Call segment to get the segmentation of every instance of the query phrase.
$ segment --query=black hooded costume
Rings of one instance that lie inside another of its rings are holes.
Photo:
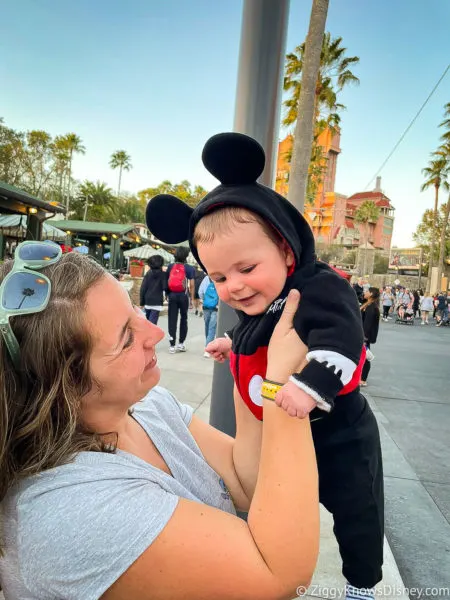
[[[149,229],[162,241],[179,242],[188,239],[195,259],[201,264],[196,248],[192,242],[195,226],[204,215],[219,207],[240,206],[258,214],[276,230],[292,249],[295,261],[282,292],[263,315],[251,316],[237,310],[239,322],[232,332],[232,353],[230,365],[241,396],[257,418],[262,419],[262,400],[259,389],[266,370],[267,347],[274,327],[280,317],[288,291],[293,287],[301,292],[301,302],[294,321],[296,331],[309,349],[308,364],[295,378],[297,384],[314,398],[322,410],[330,411],[337,395],[345,395],[358,387],[364,356],[361,314],[355,294],[348,282],[327,265],[316,260],[313,235],[307,222],[292,204],[273,190],[255,182],[264,168],[265,157],[262,147],[253,139],[239,134],[218,134],[206,144],[203,155],[205,165],[222,183],[203,198],[194,210],[170,196],[162,195],[153,198],[147,207],[147,221]]]
[[[316,260],[313,235],[307,222],[292,204],[273,190],[256,182],[265,165],[264,151],[256,141],[242,134],[228,133],[214,136],[206,143],[202,157],[205,167],[222,183],[203,198],[194,210],[173,196],[162,194],[152,199],[147,206],[147,224],[150,231],[159,239],[167,243],[177,243],[187,240],[197,261],[201,264],[193,239],[194,230],[200,219],[211,211],[228,206],[243,207],[261,216],[290,245],[296,262],[289,271],[284,288],[264,314],[253,316],[237,311],[239,321],[232,332],[232,349],[230,365],[240,395],[256,417],[262,419],[261,385],[267,368],[267,347],[274,328],[280,317],[289,290],[296,287],[301,293],[300,306],[294,318],[294,328],[308,348],[308,363],[299,374],[294,374],[295,383],[315,399],[318,406],[310,415],[319,467],[321,502],[334,514],[336,534],[344,561],[344,574],[353,586],[370,588],[381,579],[383,539],[383,489],[380,445],[376,422],[364,398],[359,392],[359,382],[365,355],[360,307],[354,291],[348,282],[326,264]],[[364,444],[355,445],[361,435],[365,436]]]

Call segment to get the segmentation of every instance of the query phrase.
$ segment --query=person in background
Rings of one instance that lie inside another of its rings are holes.
[[[437,309],[436,313],[437,321],[436,326],[439,327],[448,320],[448,303],[447,294],[444,290],[438,295],[437,300],[438,304],[437,305]]]
[[[434,306],[434,299],[427,291],[422,299],[420,308],[421,310],[421,325],[429,325],[429,316],[430,312],[433,312]]]
[[[199,289],[201,284],[205,277],[205,273],[201,269],[197,268],[195,270],[194,297],[193,306],[196,315],[202,316],[201,304],[201,300],[199,296]]]
[[[189,248],[183,247],[178,247],[175,254],[175,263],[169,265],[167,271],[168,305],[168,325],[170,344],[169,352],[172,354],[186,351],[185,341],[188,333],[188,313],[190,300],[194,305],[195,285],[195,270],[193,266],[186,264],[186,260],[189,253]],[[176,339],[178,318],[180,314],[179,341],[177,346]]]
[[[205,324],[205,336],[206,340],[205,347],[215,339],[217,324],[217,315],[219,298],[214,284],[208,276],[205,276],[199,288],[199,296],[203,304],[203,316]],[[206,359],[211,357],[210,353],[205,350],[203,355]]]
[[[140,291],[140,304],[141,308],[145,309],[146,318],[152,323],[156,325],[158,321],[160,313],[163,309],[164,294],[167,290],[167,275],[162,269],[164,262],[163,258],[159,255],[154,255],[149,258],[147,262],[150,270],[145,274]]]
[[[420,305],[420,297],[419,292],[420,291],[417,290],[413,291],[413,301],[412,310],[413,308],[414,317],[416,317],[420,318],[421,314]]]
[[[361,308],[361,313],[363,321],[364,341],[367,349],[370,350],[371,345],[376,342],[378,333],[380,316],[380,310],[379,306],[380,294],[379,289],[375,287],[371,287],[364,293],[365,301]],[[371,361],[373,358],[372,352],[368,353],[362,371],[360,385],[364,387],[367,385],[367,380],[371,365]]]
[[[352,286],[357,296],[358,300],[358,301],[361,305],[364,301],[364,288],[363,290],[364,281],[362,278],[358,278],[357,282]]]
[[[382,294],[381,298],[383,310],[383,321],[387,322],[389,318],[389,313],[394,303],[394,298],[390,287],[386,285],[386,287]]]

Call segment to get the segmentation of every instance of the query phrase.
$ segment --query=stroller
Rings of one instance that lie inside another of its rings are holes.
[[[400,304],[397,309],[397,316],[395,322],[399,324],[414,325],[414,311],[412,307],[405,304]]]

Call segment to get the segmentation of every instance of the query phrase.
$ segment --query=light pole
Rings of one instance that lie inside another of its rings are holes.
[[[281,93],[289,8],[289,0],[245,0],[244,4],[240,48],[238,79],[236,97],[234,131],[246,134],[256,139],[263,146],[266,156],[266,165],[259,182],[271,187],[275,170],[281,103]],[[233,381],[228,364],[215,363],[213,377],[210,417],[210,424],[230,435],[235,436],[235,420],[233,396]],[[220,336],[236,324],[236,315],[230,307],[220,302],[217,331]]]

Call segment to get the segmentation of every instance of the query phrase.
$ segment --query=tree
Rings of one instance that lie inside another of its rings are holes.
[[[119,168],[119,173],[118,186],[117,197],[120,197],[121,182],[122,174],[122,170],[128,171],[132,168],[131,159],[130,155],[124,150],[116,150],[112,155],[109,163],[110,167],[114,170]]]
[[[115,222],[120,223],[145,223],[145,219],[146,201],[141,198],[131,195],[123,196],[118,200],[115,212]]]
[[[69,157],[68,166],[68,175],[67,194],[66,201],[67,215],[69,215],[70,202],[71,186],[71,182],[72,168],[73,158],[74,154],[85,154],[86,150],[82,143],[82,141],[80,137],[74,133],[69,133],[64,135],[62,144],[66,146],[65,147]]]
[[[17,185],[24,173],[24,167],[23,160],[25,151],[24,146],[25,141],[24,134],[7,127],[3,123],[3,118],[0,123],[0,180],[13,185]]]
[[[438,213],[439,191],[442,184],[445,183],[447,162],[445,156],[438,156],[429,161],[429,166],[424,168],[422,172],[425,176],[425,181],[421,187],[421,191],[424,191],[430,187],[434,187],[435,193],[433,217],[433,226],[431,230],[432,234],[430,242],[429,262],[428,273],[431,275],[434,259],[434,249],[437,237],[435,237],[436,229],[436,222]],[[430,292],[431,277],[428,277],[426,288],[426,292]]]
[[[138,192],[138,198],[142,200],[146,203],[154,196],[158,194],[171,194],[179,198],[191,207],[195,207],[199,202],[208,192],[203,187],[198,185],[193,188],[192,187],[189,181],[185,180],[177,184],[173,184],[169,181],[165,180],[158,186],[154,188],[148,188]]]
[[[55,186],[57,190],[58,200],[60,203],[64,203],[64,198],[65,182],[69,171],[70,155],[67,143],[63,136],[56,136],[54,140],[53,149],[55,163],[55,172],[57,177],[57,181]]]
[[[54,169],[53,156],[53,141],[51,137],[47,132],[40,130],[33,130],[26,133],[27,152],[23,154],[25,169],[28,179],[28,191],[34,195],[39,195],[43,187],[47,182],[52,174]]]
[[[116,222],[115,218],[117,210],[117,202],[111,189],[103,182],[93,182],[86,180],[80,185],[76,199],[73,202],[73,218],[81,220],[87,220],[97,222]]]
[[[373,201],[369,200],[365,200],[356,210],[354,216],[354,220],[358,223],[365,224],[365,241],[364,260],[363,267],[364,275],[366,271],[367,261],[367,248],[369,237],[369,229],[370,223],[376,223],[379,217],[380,209]]]
[[[437,264],[439,253],[439,249],[437,243],[433,248],[432,262],[430,258],[431,248],[431,239],[440,240],[445,216],[446,204],[441,204],[438,210],[438,213],[435,220],[433,209],[428,209],[423,213],[421,221],[413,234],[414,242],[424,250],[424,262]],[[445,254],[450,256],[450,224],[448,221],[444,236],[446,241]]]
[[[389,261],[389,257],[377,252],[374,257],[374,268],[373,272],[376,274],[386,274],[388,271]]]
[[[448,179],[450,172],[450,102],[444,106],[444,120],[439,126],[444,128],[444,132],[441,137],[442,144],[435,153],[437,157],[445,160],[446,165],[443,171],[442,181],[442,186],[448,193],[450,190]],[[441,285],[441,281],[443,268],[444,256],[446,241],[446,233],[450,212],[450,193],[444,212],[444,219],[440,241],[440,248],[438,262],[437,282],[439,287]]]
[[[346,108],[337,102],[337,94],[349,83],[359,83],[359,79],[350,70],[351,65],[359,62],[359,57],[345,57],[346,48],[341,47],[342,37],[332,39],[329,33],[324,34],[324,30],[328,7],[328,0],[314,0],[311,14],[309,30],[306,42],[296,48],[294,53],[288,54],[285,71],[284,90],[290,92],[290,96],[284,103],[287,109],[283,124],[288,127],[295,123],[294,147],[288,197],[298,208],[303,209],[307,185],[308,169],[311,178],[311,165],[314,159],[314,150],[319,135],[327,127],[335,130],[340,123],[339,111]],[[322,180],[324,169],[319,155],[319,184]]]

